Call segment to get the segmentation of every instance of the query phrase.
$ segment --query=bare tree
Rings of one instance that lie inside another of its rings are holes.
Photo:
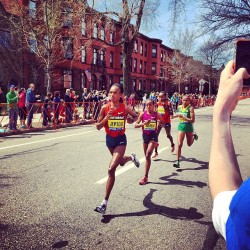
[[[220,67],[227,61],[229,53],[228,47],[229,46],[225,44],[219,45],[219,44],[218,40],[213,36],[214,37],[210,37],[210,39],[201,46],[197,52],[200,58],[203,62],[209,66],[208,78],[209,82],[209,94],[211,94],[212,80],[214,77],[214,70],[212,70],[216,67]]]
[[[160,2],[159,0],[148,1],[144,0],[129,0],[111,1],[99,1],[99,6],[95,4],[95,1],[92,1],[91,7],[99,10],[99,14],[109,16],[111,20],[115,20],[119,22],[121,26],[120,32],[119,37],[120,35],[121,40],[116,43],[117,46],[122,45],[123,71],[123,81],[124,91],[126,95],[130,94],[132,92],[131,75],[131,58],[133,51],[135,42],[138,36],[141,25],[144,20],[146,26],[148,25],[147,21],[149,21],[144,17],[151,18],[153,21],[155,18],[155,14]]]
[[[250,37],[250,4],[248,0],[229,0],[225,1],[217,0],[202,0],[200,20],[202,24],[203,34],[206,34],[210,32],[215,33],[219,37],[218,44],[222,44],[224,43],[233,41],[235,39],[243,37],[247,38]]]

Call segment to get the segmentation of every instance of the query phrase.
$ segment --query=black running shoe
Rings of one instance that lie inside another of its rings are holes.
[[[107,207],[108,206],[104,204],[100,204],[102,205],[97,206],[94,211],[104,214],[105,214]]]

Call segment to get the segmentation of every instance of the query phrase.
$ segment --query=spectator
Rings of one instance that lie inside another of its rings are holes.
[[[65,108],[65,121],[68,125],[69,124],[71,123],[73,119],[72,114],[73,116],[72,106],[72,102],[75,100],[71,98],[71,94],[70,89],[66,89],[65,96],[64,94]]]
[[[213,113],[213,131],[210,158],[209,167],[209,182],[210,190],[213,201],[213,210],[212,215],[213,221],[216,231],[222,235],[226,241],[227,249],[250,249],[250,236],[249,232],[250,228],[249,224],[250,220],[250,178],[243,182],[232,139],[230,123],[231,114],[236,106],[241,93],[242,92],[243,80],[249,78],[250,76],[245,69],[241,68],[234,74],[234,65],[233,61],[230,61],[222,72],[221,75],[218,94]]]
[[[17,130],[17,126],[18,112],[18,105],[17,107],[18,100],[18,96],[15,91],[15,86],[13,85],[10,86],[10,90],[7,94],[6,97],[8,106],[9,120],[9,126],[8,126],[10,131],[14,131]]]
[[[62,100],[60,98],[60,91],[55,91],[54,93],[54,97],[53,101],[54,103],[53,107],[54,113],[54,122],[57,126],[59,124],[59,120],[60,108],[60,103]]]
[[[1,86],[0,89],[0,116],[2,111],[3,105],[2,104],[6,103],[6,98],[4,92],[3,93]]]
[[[145,110],[147,98],[147,94],[146,92],[142,98],[143,112]]]
[[[171,103],[174,111],[176,111],[178,107],[179,100],[178,93],[175,92],[172,96],[170,100]]]
[[[25,88],[21,88],[18,93],[18,99],[19,97],[18,104],[18,109],[20,121],[21,128],[27,128],[26,123],[25,125],[27,114],[27,110],[25,106],[26,95],[26,91]]]
[[[132,93],[129,98],[128,100],[128,104],[133,111],[135,110],[135,95],[136,94]]]
[[[94,107],[93,114],[94,122],[97,122],[97,118],[98,118],[101,106],[101,101],[102,97],[100,96],[100,92],[96,90],[94,95],[93,96],[93,103]]]
[[[84,88],[83,90],[82,99],[84,108],[83,115],[83,119],[89,119],[89,112],[90,102],[89,104],[90,93],[88,93],[87,88]]]
[[[51,102],[53,95],[52,93],[48,92],[45,98],[44,99],[42,110],[43,120],[42,124],[44,127],[48,127],[49,123],[50,121],[51,123],[51,113],[52,109],[51,106]]]
[[[35,106],[34,105],[36,102],[37,98],[41,97],[39,95],[34,95],[35,85],[32,83],[31,83],[26,93],[26,100],[25,105],[27,109],[28,114],[28,118],[27,125],[29,129],[33,128],[32,125],[33,115],[35,110]]]

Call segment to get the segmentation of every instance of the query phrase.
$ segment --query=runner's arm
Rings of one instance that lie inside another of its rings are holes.
[[[134,125],[135,128],[139,128],[149,124],[151,120],[146,120],[141,123],[139,123],[143,120],[142,119],[144,113],[142,112],[139,116],[135,123],[135,127]]]
[[[107,122],[109,118],[109,114],[108,114],[105,116],[106,105],[103,105],[100,111],[99,117],[98,118],[98,122],[96,124],[96,128],[99,130],[104,127],[105,123]]]
[[[132,111],[130,107],[126,105],[125,107],[126,113],[134,118],[133,121],[134,123],[137,119],[138,115],[136,112]]]

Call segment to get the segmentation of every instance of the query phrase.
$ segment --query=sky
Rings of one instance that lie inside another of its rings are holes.
[[[152,38],[158,38],[162,40],[164,45],[168,46],[172,48],[174,46],[171,40],[169,29],[169,25],[168,24],[170,20],[169,1],[167,0],[161,0],[161,3],[159,7],[159,16],[157,19],[158,23],[160,27],[151,31],[147,31],[146,35]],[[197,0],[196,2],[188,5],[187,6],[185,14],[183,14],[179,17],[181,18],[180,23],[177,24],[176,29],[180,29],[185,30],[183,29],[187,28],[191,30],[195,28],[196,27],[194,23],[198,14],[198,7]],[[201,44],[203,40],[203,38],[199,38],[201,39],[197,39],[197,44]],[[141,31],[144,35],[145,34],[143,30]]]

